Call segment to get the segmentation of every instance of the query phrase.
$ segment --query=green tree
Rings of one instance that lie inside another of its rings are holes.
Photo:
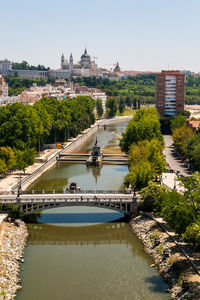
[[[127,153],[129,150],[130,145],[133,143],[137,143],[146,139],[149,140],[156,138],[162,142],[160,143],[164,143],[162,133],[161,135],[160,127],[159,116],[156,109],[154,108],[145,108],[147,109],[142,108],[136,112],[132,119],[130,120],[125,132],[123,133],[122,134],[122,138],[120,142],[120,144],[121,150]]]
[[[124,98],[120,97],[119,102],[119,110],[120,114],[122,114],[125,108],[125,104],[123,99]]]
[[[6,164],[4,160],[0,158],[0,175],[4,174],[8,169],[7,168]]]
[[[13,150],[11,149],[13,148],[7,147],[0,147],[0,159],[4,160],[5,164],[6,162],[6,167],[8,170],[14,167],[16,163],[15,156],[15,154]]]
[[[110,117],[114,117],[116,115],[117,109],[117,102],[116,98],[108,98],[106,102],[106,107],[108,111],[108,116]]]
[[[97,113],[98,117],[101,117],[103,114],[103,110],[102,101],[99,97],[96,101],[96,105]]]
[[[178,128],[173,131],[173,140],[175,145],[179,151],[180,152],[185,155],[186,155],[187,151],[186,146],[187,148],[187,143],[194,133],[193,132],[191,129],[185,126],[181,126],[183,127]]]
[[[177,115],[179,116],[175,116],[173,120],[172,118],[171,124],[171,128],[172,132],[176,129],[182,127],[186,125],[186,121],[187,117],[183,115]]]

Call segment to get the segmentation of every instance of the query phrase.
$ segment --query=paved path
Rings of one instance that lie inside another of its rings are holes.
[[[184,164],[179,158],[174,155],[174,148],[172,144],[173,144],[172,136],[168,135],[166,135],[164,136],[165,144],[165,148],[163,152],[166,157],[166,161],[174,171],[180,171],[184,176],[188,176],[189,175],[189,171],[187,169],[184,165]]]

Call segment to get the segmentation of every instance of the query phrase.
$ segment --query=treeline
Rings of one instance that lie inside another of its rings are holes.
[[[8,89],[9,96],[13,96],[18,95],[23,91],[28,88],[29,88],[35,83],[40,86],[44,86],[49,83],[53,83],[56,81],[53,79],[45,79],[39,78],[41,79],[35,79],[25,78],[14,76],[4,76],[5,80],[7,83],[9,88]]]
[[[59,101],[53,98],[43,98],[32,106],[26,105],[19,103],[9,104],[0,108],[0,149],[1,169],[0,173],[2,174],[6,171],[15,167],[19,169],[25,170],[26,166],[34,162],[35,149],[40,150],[41,146],[46,143],[50,143],[63,142],[67,141],[69,137],[74,137],[86,128],[93,124],[95,120],[93,112],[95,104],[95,101],[89,97],[81,96],[76,98]],[[23,161],[25,165],[22,164]]]
[[[179,115],[174,118],[171,122],[172,135],[175,147],[176,147],[177,152],[186,162],[190,163],[194,170],[196,170],[200,171],[200,130],[194,132],[189,128],[187,126],[186,121],[187,117],[182,115]]]
[[[84,85],[90,87],[99,88],[107,93],[108,96],[131,96],[139,100],[141,104],[155,104],[156,84],[156,74],[142,74],[135,76],[129,76],[125,80],[117,81],[106,79],[92,77],[90,78],[82,78],[74,79],[74,81],[80,83],[78,84]],[[185,88],[186,92],[185,103],[188,104],[200,104],[200,76],[186,75],[186,83]]]
[[[195,248],[200,248],[200,197],[199,199],[200,191],[200,172],[196,172],[185,181],[183,181],[185,188],[184,194],[180,194],[175,191],[169,191],[166,187],[151,183],[139,193],[143,196],[143,202],[139,209],[147,211],[153,211],[158,214],[162,216],[175,231],[176,233],[181,234],[186,241],[192,244]]]
[[[45,65],[40,65],[40,64],[37,66],[29,65],[28,62],[24,61],[20,62],[22,63],[17,63],[17,62],[12,64],[12,69],[15,70],[34,70],[43,71],[47,71],[51,68],[48,67],[43,66]]]
[[[145,108],[138,110],[130,121],[125,132],[122,134],[123,136],[120,142],[121,150],[129,154],[129,173],[126,179],[126,183],[131,183],[132,187],[139,190],[144,187],[148,185],[148,183],[157,178],[165,169],[165,161],[163,156],[162,151],[164,147],[164,142],[163,137],[161,133],[160,128],[159,116],[155,108]]]
[[[156,92],[155,82],[156,74],[143,74],[145,75],[130,76],[126,79],[117,81],[106,79],[93,77],[85,78],[81,78],[73,79],[74,81],[79,83],[80,85],[84,85],[89,87],[98,88],[105,92],[108,96],[113,97],[123,97],[124,99],[128,96],[131,100],[133,106],[133,100],[138,101],[142,104],[150,104],[155,103],[155,90]]]

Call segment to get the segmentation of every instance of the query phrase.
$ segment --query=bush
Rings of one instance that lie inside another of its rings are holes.
[[[184,239],[188,242],[190,243],[195,247],[199,248],[200,246],[200,223],[198,220],[198,222],[190,224],[186,229],[185,233],[183,235]]]

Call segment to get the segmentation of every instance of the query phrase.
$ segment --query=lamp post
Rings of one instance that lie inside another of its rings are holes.
[[[174,178],[174,189],[176,192],[176,175]]]

